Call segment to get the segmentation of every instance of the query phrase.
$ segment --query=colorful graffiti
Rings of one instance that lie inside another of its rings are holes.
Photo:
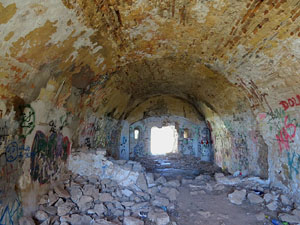
[[[26,105],[23,112],[21,119],[21,121],[20,125],[23,130],[23,136],[25,137],[29,135],[33,130],[35,126],[35,112],[31,106],[30,105]]]
[[[202,128],[201,132],[200,133],[199,139],[202,141],[198,142],[198,146],[200,154],[202,160],[209,161],[210,159],[211,154],[212,150],[212,146],[211,135],[209,128],[206,127]]]
[[[279,105],[280,104],[283,108],[285,112],[286,111],[290,108],[298,106],[300,106],[300,95],[296,95],[296,97],[289,98],[288,100],[284,101],[280,101]]]
[[[292,123],[288,123],[288,116],[285,116],[284,123],[284,127],[280,130],[279,134],[276,134],[276,139],[278,143],[279,147],[280,153],[282,153],[283,148],[287,150],[291,149],[290,148],[290,142],[293,142],[294,137],[295,139],[296,131],[296,125],[295,125]]]
[[[21,206],[21,202],[19,198],[18,197],[10,204],[6,205],[6,207],[2,208],[0,215],[0,225],[16,225],[19,218],[21,218],[23,213]]]
[[[87,142],[89,145],[88,148],[95,147],[102,147],[102,148],[106,147],[106,146],[109,141],[111,136],[108,131],[112,131],[113,130],[114,122],[111,120],[107,118],[102,120],[97,119],[99,118],[94,118],[94,120],[95,121],[86,123],[83,127],[80,134],[84,138],[84,142],[85,143],[81,142],[87,146]],[[89,142],[85,141],[88,139],[86,138],[89,138]]]
[[[35,135],[32,147],[31,163],[30,172],[33,180],[36,181],[38,180],[40,184],[47,183],[51,177],[55,175],[58,171],[60,167],[60,161],[66,162],[67,159],[70,153],[70,142],[67,136],[63,137],[62,133],[52,133],[49,138],[41,131],[37,131]]]

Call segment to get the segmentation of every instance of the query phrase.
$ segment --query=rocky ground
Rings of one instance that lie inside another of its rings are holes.
[[[175,179],[173,176],[164,176],[158,173],[145,172],[145,170],[139,163],[130,161],[111,161],[104,162],[115,169],[111,171],[110,178],[107,178],[107,172],[102,176],[91,175],[87,176],[71,173],[68,179],[56,186],[40,199],[38,210],[32,217],[23,217],[20,221],[20,225],[44,224],[65,225],[69,224],[78,225],[92,224],[97,225],[115,225],[119,224],[128,225],[198,225],[202,224],[209,225],[294,224],[300,224],[300,207],[279,190],[269,188],[268,183],[255,177],[244,178],[231,176],[226,176],[218,171],[202,174],[193,178],[177,175]]]

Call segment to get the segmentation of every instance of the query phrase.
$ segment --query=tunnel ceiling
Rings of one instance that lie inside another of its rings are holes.
[[[252,109],[269,109],[274,104],[278,105],[278,99],[293,95],[299,86],[300,56],[300,2],[296,0],[247,0],[243,1],[229,0],[172,0],[113,0],[109,1],[101,0],[88,1],[80,0],[56,0],[43,2],[31,0],[16,1],[0,1],[0,75],[1,81],[0,92],[3,98],[21,97],[27,102],[34,100],[39,94],[41,88],[46,86],[50,79],[54,80],[52,87],[57,93],[63,92],[64,96],[58,102],[56,94],[52,98],[57,104],[64,105],[72,93],[74,87],[80,90],[81,106],[92,106],[95,112],[102,106],[108,111],[114,111],[119,115],[124,113],[130,102],[135,105],[151,96],[162,94],[171,95],[206,103],[221,114],[234,110],[244,110],[241,103],[247,98]]]

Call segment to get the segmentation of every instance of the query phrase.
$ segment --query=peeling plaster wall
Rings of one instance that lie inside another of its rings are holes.
[[[250,111],[232,115],[219,115],[206,106],[202,104],[201,108],[211,132],[213,144],[215,151],[215,160],[216,164],[232,173],[239,171],[244,175],[253,175],[268,178],[269,169],[268,158],[268,147],[265,142],[254,117]]]
[[[54,80],[50,80],[47,84],[45,88],[41,89],[38,98],[30,104],[26,104],[23,99],[15,98],[14,102],[6,100],[1,100],[1,140],[0,163],[1,173],[0,196],[0,222],[4,224],[16,224],[18,220],[21,216],[30,214],[35,208],[40,195],[48,191],[49,186],[59,180],[65,170],[68,157],[71,151],[72,139],[72,115],[65,107],[60,107],[58,103],[59,99],[65,99],[64,95],[70,96],[63,88],[59,88],[59,84]],[[58,94],[57,89],[60,90]]]
[[[0,172],[1,176],[0,181],[0,224],[6,224],[17,223],[18,219],[23,215],[23,206],[21,206],[21,196],[18,190],[18,181],[22,173],[21,169],[25,159],[29,157],[30,159],[30,148],[24,145],[23,139],[19,138],[18,135],[19,124],[17,120],[16,122],[15,115],[16,113],[13,106],[9,107],[10,106],[6,102],[1,100],[0,103],[1,110],[0,129],[1,134],[0,135],[1,140],[0,149]]]

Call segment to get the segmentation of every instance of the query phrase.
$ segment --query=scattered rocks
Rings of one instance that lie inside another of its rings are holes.
[[[114,199],[110,193],[100,193],[99,196],[99,200],[102,202],[112,202]]]
[[[285,195],[281,194],[280,197],[280,199],[283,205],[287,206],[291,206],[292,205],[292,201]]]
[[[277,211],[278,205],[277,201],[274,201],[265,206],[271,211],[275,211],[276,209]]]
[[[240,183],[241,183],[241,179],[237,177],[224,177],[226,176],[222,173],[216,173],[215,176],[215,181],[216,179],[217,183],[220,183],[226,185],[236,185]]]
[[[47,220],[49,217],[47,213],[41,210],[37,211],[35,214],[35,218],[41,222]]]
[[[19,220],[19,225],[35,225],[35,223],[33,219],[29,217],[21,217]]]
[[[246,196],[246,191],[245,189],[243,190],[236,190],[232,193],[228,195],[228,197],[231,203],[238,205],[241,205]]]
[[[282,214],[278,214],[280,215],[278,216],[281,221],[284,221],[290,223],[294,223],[299,224],[300,222],[300,217],[299,217],[296,215],[292,215],[284,213],[280,213]]]
[[[247,196],[247,197],[251,204],[260,204],[264,202],[263,198],[258,195],[253,193],[249,193]]]
[[[272,194],[268,193],[264,195],[264,199],[266,203],[270,203],[273,199],[274,201],[274,196]]]
[[[156,213],[155,217],[155,221],[157,225],[167,225],[170,221],[169,215],[165,212],[158,212],[160,213]]]
[[[136,185],[142,190],[145,191],[149,190],[148,189],[148,187],[146,179],[144,174],[142,172],[138,177]]]
[[[78,204],[79,210],[84,211],[88,210],[88,209],[92,208],[93,204],[93,198],[89,196],[82,196],[79,201]]]
[[[123,224],[126,225],[144,225],[144,222],[143,221],[133,217],[125,217],[124,220]]]
[[[125,197],[130,197],[133,193],[133,192],[127,189],[125,189],[121,191],[123,195],[127,196]]]
[[[176,201],[179,193],[177,189],[180,185],[180,182],[176,180],[167,181],[165,177],[161,176],[154,181],[154,175],[150,173],[146,174],[140,164],[132,161],[124,162],[115,162],[105,161],[102,156],[102,164],[107,166],[107,173],[101,174],[97,177],[93,172],[86,168],[78,168],[79,173],[85,171],[89,175],[72,174],[64,184],[55,186],[54,189],[49,191],[48,194],[41,197],[39,208],[35,215],[35,219],[44,225],[54,224],[55,225],[65,225],[70,224],[75,225],[88,224],[111,225],[115,224],[134,225],[142,225],[146,221],[151,219],[148,217],[149,212],[155,212],[153,222],[157,225],[166,225],[171,221],[167,211],[175,208],[175,205],[170,203]],[[24,218],[24,225],[31,223]],[[109,172],[111,169],[117,169],[113,172]]]
[[[62,187],[60,186],[55,186],[54,189],[55,192],[59,197],[64,198],[70,198],[70,193]]]
[[[130,161],[107,161],[104,156],[92,158],[88,155],[88,159],[91,163],[96,165],[95,159],[102,161],[97,167],[96,171],[90,170],[90,165],[83,166],[82,168],[75,168],[75,162],[79,163],[80,158],[73,158],[71,169],[79,174],[72,174],[63,185],[58,185],[51,190],[46,195],[42,196],[39,202],[39,209],[34,215],[35,221],[43,225],[65,225],[69,224],[76,225],[86,224],[103,225],[149,225],[166,225],[177,224],[169,218],[176,207],[176,203],[181,185],[189,186],[191,195],[198,195],[210,193],[215,194],[225,193],[230,189],[235,189],[228,196],[229,201],[234,204],[239,205],[247,198],[251,204],[259,204],[259,207],[266,207],[267,210],[282,212],[279,215],[280,220],[292,223],[300,223],[300,209],[293,209],[294,203],[288,197],[277,190],[266,191],[265,186],[255,183],[255,179],[227,176],[222,173],[215,173],[215,181],[211,175],[200,175],[194,179],[168,180],[163,176],[155,174],[156,180],[152,173],[145,173],[144,168],[138,163]],[[214,214],[213,212],[200,210],[196,213],[201,217],[206,220],[213,216],[219,218],[220,221],[228,219],[228,216]],[[25,217],[20,218],[20,225],[33,225],[34,221],[31,218]],[[255,215],[258,221],[264,221],[266,218],[264,213],[260,213]]]

